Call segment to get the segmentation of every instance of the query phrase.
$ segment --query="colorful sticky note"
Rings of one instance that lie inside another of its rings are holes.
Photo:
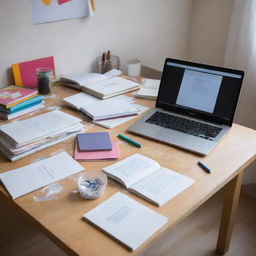
[[[42,58],[34,60],[18,63],[12,65],[12,69],[14,77],[15,83],[15,85],[20,86],[22,86],[32,88],[37,88],[37,86],[36,69],[40,67],[45,67],[50,68],[54,71],[55,70],[54,63],[54,59],[51,55],[51,57]]]

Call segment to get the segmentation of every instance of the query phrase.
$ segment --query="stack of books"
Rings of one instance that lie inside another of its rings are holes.
[[[77,135],[77,139],[76,144],[74,156],[75,159],[81,161],[89,161],[108,160],[112,160],[116,159],[120,157],[120,152],[119,148],[118,143],[117,141],[111,140],[109,134],[106,132],[98,132],[94,133],[82,133]]]
[[[0,150],[10,161],[15,161],[43,149],[56,144],[73,136],[81,132],[84,126],[81,123],[81,119],[72,116],[61,111],[56,110],[27,119],[1,125],[0,126]]]
[[[0,90],[0,119],[5,120],[9,120],[23,115],[36,110],[40,109],[44,107],[43,100],[43,96],[39,95],[37,90],[30,89],[17,86],[10,86]]]

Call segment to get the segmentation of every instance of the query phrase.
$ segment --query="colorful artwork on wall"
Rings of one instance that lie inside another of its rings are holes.
[[[84,17],[93,15],[92,1],[88,0],[32,0],[32,13],[33,23],[36,24],[56,21],[74,18]]]

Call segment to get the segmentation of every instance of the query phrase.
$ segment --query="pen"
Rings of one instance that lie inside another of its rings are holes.
[[[199,161],[198,160],[198,164],[203,170],[209,174],[211,173],[211,171],[206,165]]]
[[[118,137],[130,143],[139,148],[141,147],[141,145],[135,141],[121,134],[118,134]]]

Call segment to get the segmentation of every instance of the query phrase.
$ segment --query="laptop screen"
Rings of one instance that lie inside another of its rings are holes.
[[[200,118],[207,121],[211,121],[231,126],[241,87],[244,74],[242,71],[206,65],[167,58],[165,63],[158,95],[156,106],[164,109],[191,116]]]

